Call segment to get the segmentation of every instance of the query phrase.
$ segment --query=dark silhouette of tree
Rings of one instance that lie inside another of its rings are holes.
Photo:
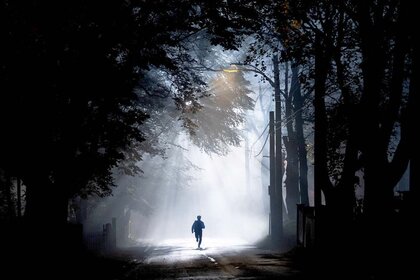
[[[114,178],[120,178],[117,183],[118,187],[111,198],[99,199],[90,197],[88,201],[89,207],[95,207],[86,223],[89,232],[101,229],[101,223],[105,223],[113,217],[117,217],[118,244],[128,244],[128,222],[133,211],[141,212],[142,209],[134,206],[162,199],[155,195],[151,196],[146,192],[154,181],[167,182],[172,182],[174,177],[178,178],[173,188],[187,188],[191,179],[188,173],[195,168],[190,164],[180,164],[188,160],[175,156],[188,150],[177,140],[187,135],[191,142],[207,153],[227,154],[230,145],[238,145],[241,140],[241,132],[238,127],[244,122],[246,111],[253,108],[253,101],[248,95],[252,92],[248,89],[249,83],[244,78],[242,73],[224,73],[220,71],[198,71],[199,67],[194,65],[203,64],[211,59],[212,67],[219,67],[228,63],[219,57],[222,50],[210,44],[207,33],[201,32],[196,35],[190,37],[191,41],[183,42],[183,46],[190,50],[189,54],[192,58],[190,69],[196,70],[196,74],[201,81],[198,85],[202,95],[194,99],[188,99],[180,106],[172,99],[177,97],[168,81],[170,78],[167,73],[163,73],[158,68],[145,71],[144,77],[140,82],[140,87],[136,89],[136,95],[143,101],[139,106],[150,116],[140,127],[141,131],[146,135],[145,140],[134,147],[129,147],[146,159],[147,163],[134,162],[136,169],[142,171],[137,175],[122,162],[114,172]],[[167,187],[164,183],[155,185],[153,189],[163,197]],[[82,207],[82,203],[87,203],[76,198],[74,205],[76,209]],[[137,191],[133,192],[134,178],[137,183]],[[135,177],[131,180],[120,172]],[[132,182],[127,185],[126,181]]]
[[[285,199],[287,207],[289,219],[296,221],[296,206],[299,202],[299,167],[298,146],[296,133],[294,123],[295,120],[294,115],[293,101],[294,95],[292,87],[289,91],[289,63],[285,62],[285,86],[284,90],[285,108],[285,124],[287,131],[287,136],[283,136],[283,142],[285,146],[287,155],[286,159],[287,161],[285,185],[286,189],[286,199]]]
[[[389,240],[395,230],[385,231],[381,229],[388,221],[395,225],[401,215],[394,211],[394,188],[410,162],[412,198],[418,198],[418,154],[416,150],[415,122],[418,105],[418,47],[416,30],[413,26],[414,4],[399,0],[297,1],[199,1],[139,1],[112,2],[75,0],[57,3],[49,1],[0,2],[0,44],[0,128],[3,133],[0,148],[0,168],[2,175],[1,199],[12,209],[11,178],[20,178],[26,187],[26,218],[33,221],[65,223],[67,216],[67,200],[76,195],[108,195],[112,192],[113,174],[117,167],[131,175],[140,171],[136,164],[144,151],[154,155],[162,152],[159,142],[159,131],[165,124],[174,124],[172,118],[180,119],[197,145],[207,151],[225,153],[227,144],[238,144],[240,139],[233,127],[243,121],[243,111],[252,107],[243,75],[235,73],[229,77],[244,86],[240,89],[228,86],[220,75],[214,82],[224,86],[223,96],[217,94],[216,87],[207,87],[208,77],[204,77],[194,69],[203,57],[192,52],[195,36],[206,34],[208,43],[221,45],[227,49],[237,49],[245,36],[254,36],[255,42],[250,48],[251,56],[243,64],[273,85],[275,92],[279,93],[279,53],[282,60],[292,63],[292,87],[297,81],[296,67],[301,67],[300,78],[304,91],[312,93],[314,105],[305,112],[315,111],[315,205],[318,225],[329,227],[341,216],[336,228],[328,237],[341,230],[349,240],[353,233],[346,230],[353,224],[355,175],[362,174],[365,193],[363,212],[366,243],[372,251],[382,251],[380,240]],[[303,117],[295,114],[295,127],[288,125],[287,147],[290,164],[287,185],[296,186],[296,154],[299,158],[301,176],[305,176]],[[286,91],[286,112],[290,117],[304,106],[303,95]],[[274,61],[275,79],[270,82],[266,61]],[[159,119],[147,120],[147,116],[157,116],[161,112],[168,113],[167,122],[159,123]],[[295,187],[290,189],[290,206],[297,201]],[[157,136],[144,143],[145,134]],[[168,97],[172,98],[174,107],[169,107]],[[305,190],[305,181],[300,181],[300,188]],[[325,207],[320,203],[324,194]]]
[[[315,196],[317,219],[321,226],[329,226],[329,234],[324,240],[338,235],[331,232],[350,233],[340,237],[350,240],[355,238],[350,232],[354,217],[354,191],[357,172],[362,173],[365,191],[364,204],[364,216],[367,222],[364,228],[364,238],[371,257],[383,256],[383,241],[392,239],[393,229],[382,230],[385,224],[397,225],[403,221],[402,216],[394,213],[394,189],[407,167],[408,160],[414,156],[414,151],[409,152],[409,143],[415,138],[408,133],[414,122],[406,117],[414,106],[412,86],[415,72],[415,49],[411,5],[402,1],[346,1],[342,2],[326,1],[292,1],[284,18],[282,33],[289,43],[288,55],[292,57],[301,65],[310,69],[306,74],[307,87],[314,88],[315,131],[315,176],[316,192]],[[325,196],[327,224],[322,224],[321,189]],[[378,273],[380,268],[374,267],[374,273]],[[343,242],[347,244],[356,244],[351,242]],[[335,242],[333,237],[330,242]]]
[[[301,97],[301,102],[297,96],[296,99],[299,104],[295,102],[295,94],[301,94],[300,90],[296,91],[296,87],[300,87],[298,79],[293,80],[292,87],[289,91],[289,74],[285,74],[285,90],[280,90],[284,100],[284,120],[281,124],[286,127],[287,135],[282,137],[286,152],[286,156],[288,164],[285,173],[286,202],[290,220],[295,220],[296,214],[296,204],[301,202],[308,203],[307,184],[307,172],[306,145],[303,133],[302,108],[296,106],[303,106],[306,97]],[[281,54],[281,62],[287,63],[292,62],[292,67],[295,67],[295,62],[296,58],[289,54],[288,40],[287,34],[283,31],[286,27],[283,22],[288,8],[287,2],[269,1],[264,1],[260,3],[263,7],[259,10],[258,17],[254,20],[257,24],[255,35],[255,40],[249,49],[249,55],[247,60],[247,64],[252,64],[256,73],[261,75],[262,80],[270,80],[270,75],[267,69],[267,61],[271,54],[278,52]],[[298,138],[295,130],[299,130],[302,134]],[[298,148],[306,150],[300,152],[300,158]],[[286,72],[290,71],[285,66]],[[298,163],[302,159],[302,164]]]
[[[14,3],[2,0],[1,17],[3,43],[1,49],[1,105],[0,125],[7,136],[2,139],[0,166],[7,172],[22,179],[27,188],[25,216],[34,220],[40,218],[46,221],[65,221],[67,214],[67,199],[80,192],[107,195],[111,192],[112,180],[111,170],[125,160],[137,161],[140,156],[135,149],[144,138],[139,128],[146,118],[134,89],[143,78],[144,71],[153,67],[159,67],[172,77],[172,83],[176,88],[175,102],[181,108],[185,106],[185,100],[193,99],[200,84],[195,72],[185,67],[190,58],[182,48],[182,40],[206,28],[213,43],[219,43],[228,48],[234,48],[238,43],[235,33],[225,29],[226,18],[219,13],[228,5],[222,1],[210,4],[200,1],[179,1],[149,2],[139,1],[104,3],[100,1],[68,1],[59,4],[52,1],[37,1]],[[125,171],[136,172],[136,166],[125,161]]]
[[[305,99],[302,95],[301,90],[301,85],[299,79],[299,70],[296,65],[292,65],[291,92],[293,95],[293,101],[295,120],[295,124],[297,147],[297,152],[299,159],[298,163],[299,165],[299,183],[300,203],[304,204],[309,206],[308,181],[308,166],[307,151],[306,142],[304,134],[304,127],[303,112],[305,108],[305,104],[304,103]]]

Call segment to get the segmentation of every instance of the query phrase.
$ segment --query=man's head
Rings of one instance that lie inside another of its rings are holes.
[[[198,220],[201,220],[201,216],[199,214],[197,217]]]

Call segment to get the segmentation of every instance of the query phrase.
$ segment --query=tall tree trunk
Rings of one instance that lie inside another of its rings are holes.
[[[293,96],[293,104],[294,106],[296,139],[298,151],[299,173],[299,183],[300,199],[300,203],[307,205],[309,205],[308,186],[308,170],[307,157],[306,142],[304,137],[304,133],[303,126],[304,124],[302,116],[304,101],[301,92],[301,86],[299,80],[299,70],[297,65],[292,65],[292,73],[291,88],[291,92]]]
[[[285,185],[286,189],[286,199],[285,199],[287,207],[288,215],[289,220],[294,221],[296,220],[296,210],[299,199],[298,171],[298,167],[297,146],[294,138],[289,136],[284,136],[283,139],[286,149],[287,156],[286,159],[287,160],[286,173]]]
[[[321,39],[319,34],[317,34],[315,40],[315,89],[314,106],[315,110],[314,153],[315,162],[314,171],[315,207],[315,215],[316,219],[315,230],[315,245],[319,250],[327,239],[325,228],[327,224],[325,218],[322,214],[322,190],[326,199],[328,198],[328,192],[331,186],[328,173],[327,158],[327,146],[328,124],[325,103],[326,87],[326,83],[330,61],[326,49],[326,43]]]
[[[410,166],[409,183],[410,187],[409,204],[410,217],[414,219],[417,215],[418,204],[420,200],[420,153],[418,147],[418,143],[420,143],[420,137],[418,131],[418,118],[420,106],[418,79],[420,72],[420,45],[417,27],[413,25],[409,25],[408,28],[412,39],[411,43],[412,47],[412,66],[409,89],[409,96],[407,110],[407,133],[409,150]],[[409,18],[413,18],[416,14],[416,10],[413,4],[410,4],[412,9],[408,9],[409,13]],[[412,227],[418,229],[414,225]],[[412,236],[416,238],[416,234]],[[419,233],[419,230],[415,231]]]
[[[365,174],[365,212],[370,221],[370,226],[376,223],[381,224],[380,220],[389,214],[389,207],[386,206],[391,203],[392,197],[392,191],[384,187],[386,180],[384,180],[387,161],[387,157],[382,148],[382,143],[380,135],[380,114],[379,105],[385,66],[384,41],[384,32],[380,13],[377,9],[373,8],[371,1],[364,1],[360,3],[359,13],[360,22],[359,27],[361,38],[361,47],[363,59],[362,69],[363,77],[363,93],[361,99],[361,120],[360,125],[361,129],[361,133],[364,137],[361,141],[361,147],[365,164],[364,172]]]
[[[285,81],[285,113],[286,127],[288,135],[283,137],[283,141],[285,145],[286,150],[286,154],[287,164],[285,173],[286,175],[285,183],[286,193],[286,197],[285,201],[287,206],[287,211],[289,220],[294,221],[296,220],[296,208],[299,201],[298,169],[298,149],[296,141],[296,133],[293,126],[294,118],[293,114],[294,112],[292,103],[293,97],[288,87],[289,81],[288,77],[289,73],[289,64],[286,62]]]
[[[393,208],[393,190],[395,183],[391,179],[396,169],[391,170],[388,158],[388,152],[391,135],[400,112],[401,95],[405,55],[403,38],[399,32],[406,32],[402,30],[396,30],[398,35],[393,38],[389,37],[388,30],[389,12],[382,5],[378,5],[372,1],[360,1],[359,6],[359,30],[361,39],[363,87],[363,93],[361,98],[360,123],[361,133],[364,137],[361,141],[361,147],[364,163],[365,194],[364,199],[364,212],[366,216],[366,242],[369,258],[377,258],[378,262],[385,265],[391,264],[388,258],[383,257],[388,253],[393,254],[395,249],[392,245],[385,249],[383,245],[394,237],[396,223]],[[391,57],[385,48],[391,42],[393,52]],[[379,273],[384,269],[379,266],[373,266],[373,270]],[[383,93],[389,93],[388,99],[382,100]],[[389,81],[389,73],[393,75]],[[403,8],[402,4],[399,9]]]
[[[418,204],[420,200],[420,153],[418,147],[418,143],[420,143],[420,137],[418,131],[418,118],[420,111],[420,102],[419,95],[418,78],[420,74],[420,48],[418,30],[416,25],[412,24],[407,26],[412,39],[412,64],[409,91],[409,99],[407,109],[407,118],[408,146],[410,162],[410,177],[409,181],[410,191],[406,201],[406,212],[404,216],[405,220],[404,227],[402,231],[401,240],[405,240],[403,244],[399,244],[403,255],[401,262],[406,271],[407,275],[414,275],[419,270],[413,261],[412,256],[418,253],[420,242],[418,238],[420,234],[420,230],[418,226],[415,222],[418,218]],[[417,10],[414,2],[409,2],[411,7],[408,9],[409,13],[408,18],[414,19],[417,15]]]
[[[283,200],[283,189],[282,185],[284,168],[283,167],[282,153],[281,118],[281,97],[280,80],[279,59],[276,53],[272,58],[273,64],[274,84],[275,106],[275,190],[276,202],[275,207],[276,215],[276,219],[279,223],[276,226],[279,238],[283,238],[283,209],[284,205]]]
[[[333,202],[333,208],[343,225],[349,225],[353,218],[353,211],[355,204],[355,186],[357,182],[356,173],[358,166],[358,141],[359,133],[357,125],[360,121],[356,108],[355,102],[347,81],[344,71],[344,66],[342,62],[342,56],[339,48],[338,47],[334,57],[336,66],[337,82],[342,93],[345,113],[347,120],[348,129],[343,166],[343,169],[341,179],[335,191],[336,198]],[[348,230],[343,229],[344,231],[348,232]],[[345,35],[340,33],[343,37]]]
[[[417,35],[417,38],[413,39],[414,43],[413,58],[413,64],[412,73],[410,81],[410,93],[408,109],[408,130],[410,158],[410,178],[409,180],[410,192],[406,202],[407,203],[406,224],[405,222],[406,229],[403,233],[409,233],[408,237],[404,234],[406,244],[405,248],[411,248],[404,251],[405,258],[402,258],[402,262],[409,263],[412,261],[411,256],[418,252],[420,230],[417,224],[412,222],[418,219],[418,206],[420,199],[420,153],[418,147],[420,140],[418,129],[418,118],[420,107],[418,80],[420,73],[419,69],[420,59],[420,52],[419,39]],[[417,267],[413,265],[406,271],[412,275],[417,272]],[[413,6],[413,11],[415,10]]]
[[[395,26],[397,30],[393,45],[391,79],[387,83],[383,81],[389,80],[386,74],[388,67],[385,63],[389,54],[383,48],[389,40],[386,30],[386,18],[383,8],[377,8],[374,4],[364,3],[360,10],[360,21],[361,45],[363,60],[363,67],[364,89],[361,101],[363,119],[361,119],[362,134],[369,136],[364,138],[362,149],[365,162],[365,211],[372,225],[380,225],[389,220],[393,213],[393,190],[397,181],[404,171],[400,171],[405,164],[402,160],[399,169],[394,162],[392,170],[388,160],[388,151],[394,127],[399,118],[404,78],[404,72],[407,49],[407,27],[406,18],[407,6],[402,3],[399,8],[399,18]],[[389,97],[385,104],[385,111],[379,110],[383,105],[381,99],[385,85],[390,83]]]
[[[325,45],[317,35],[315,46],[315,96],[314,100],[315,114],[315,130],[314,134],[315,142],[314,151],[315,165],[314,169],[315,197],[315,207],[317,212],[321,206],[322,201],[321,192],[323,190],[326,197],[330,185],[327,162],[327,144],[328,124],[325,104],[326,86],[326,82],[329,66],[329,61],[326,54]]]
[[[408,115],[408,121],[410,144],[411,157],[410,158],[410,181],[411,203],[413,205],[412,209],[415,209],[414,205],[417,205],[420,200],[420,153],[418,147],[418,143],[420,143],[420,139],[419,134],[417,129],[418,123],[416,120],[416,115],[418,115],[420,107],[419,92],[418,81],[417,77],[419,77],[420,73],[419,69],[420,59],[420,47],[418,42],[418,35],[417,38],[413,39],[414,44],[413,53],[413,66],[411,78],[410,83],[410,109]]]

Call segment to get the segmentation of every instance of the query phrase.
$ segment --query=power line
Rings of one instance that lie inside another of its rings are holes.
[[[267,124],[263,131],[260,135],[251,146],[251,148],[256,144],[263,135],[269,126],[269,124]]]
[[[264,148],[267,143],[267,141],[270,135],[270,133],[268,133],[263,145],[261,149],[258,154],[253,157],[255,157],[259,156],[261,154],[264,149]]]

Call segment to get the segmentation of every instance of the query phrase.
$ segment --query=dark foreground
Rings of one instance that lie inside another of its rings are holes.
[[[221,240],[208,240],[202,249],[193,248],[191,243],[186,240],[172,240],[156,246],[139,246],[120,251],[118,257],[120,259],[130,260],[130,267],[126,270],[124,275],[120,279],[280,279],[304,279],[304,274],[297,263],[291,255],[278,253],[264,249],[259,249],[254,246],[242,244],[235,244]]]
[[[206,240],[202,245],[202,249],[195,248],[194,240],[184,240],[171,240],[155,245],[143,243],[128,248],[118,249],[112,253],[102,254],[94,254],[85,252],[81,255],[67,256],[60,250],[49,252],[44,251],[30,252],[25,256],[14,254],[6,261],[7,267],[1,273],[1,279],[30,279],[34,278],[49,279],[99,279],[103,280],[120,279],[235,279],[306,279],[305,274],[292,253],[281,254],[272,250],[258,248],[250,245],[234,243],[224,240]]]
[[[394,266],[383,263],[374,263],[378,261],[372,258],[369,266],[378,266],[382,273],[374,276],[360,266],[364,253],[351,256],[328,254],[327,258],[321,254],[313,254],[307,250],[295,249],[283,253],[252,245],[224,240],[205,240],[201,250],[195,248],[194,240],[188,239],[166,240],[154,245],[144,242],[128,248],[121,248],[111,252],[99,254],[90,253],[84,250],[75,250],[70,246],[66,247],[58,243],[54,248],[44,249],[37,245],[9,250],[1,265],[0,279],[94,279],[107,280],[162,279],[390,279],[416,279],[413,274]],[[391,260],[399,257],[389,252],[383,258]]]

